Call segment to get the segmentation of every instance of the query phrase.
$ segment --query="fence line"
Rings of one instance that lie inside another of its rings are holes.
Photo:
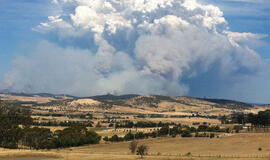
[[[249,155],[245,156],[235,155],[210,155],[212,154],[207,155],[195,154],[190,153],[182,154],[167,154],[157,153],[155,154],[151,153],[153,154],[149,154],[147,155],[154,156],[172,156],[187,157],[192,157],[196,158],[194,157],[209,158],[270,158],[270,155]]]

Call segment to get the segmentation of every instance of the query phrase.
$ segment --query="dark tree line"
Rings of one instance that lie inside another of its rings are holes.
[[[50,129],[45,128],[31,127],[33,123],[33,119],[31,117],[31,113],[29,108],[24,107],[17,104],[12,104],[0,102],[0,147],[9,148],[18,148],[18,145],[21,144],[25,147],[29,147],[31,149],[41,149],[62,148],[66,147],[79,146],[87,144],[94,144],[99,143],[101,138],[98,134],[93,131],[88,131],[85,125],[81,124],[73,124],[63,130],[59,130],[54,133],[51,132]]]
[[[88,119],[93,119],[93,115],[89,113],[85,114],[71,114],[67,115],[62,113],[36,113],[32,115],[39,116],[45,116],[60,117],[67,117],[73,119],[73,118]],[[49,112],[52,112],[52,110],[49,110]]]
[[[55,136],[56,137],[52,139],[54,146],[52,147],[57,148],[63,148],[68,147],[79,146],[87,144],[98,144],[101,138],[96,132],[92,131],[88,131],[88,130],[85,126],[81,125],[76,125],[68,128],[63,129],[65,130],[60,130],[56,131]]]
[[[132,127],[141,128],[147,128],[158,127],[162,127],[170,125],[175,125],[175,123],[171,122],[173,123],[163,123],[161,122],[157,123],[149,121],[139,121],[135,123],[131,121],[127,120],[119,122],[117,122],[115,124],[115,128],[134,128]]]
[[[232,123],[243,124],[250,123],[254,126],[259,127],[263,127],[270,126],[270,110],[264,110],[266,111],[261,111],[257,113],[259,114],[248,113],[250,114],[239,113],[235,113],[233,114],[229,117],[224,116],[220,117],[221,122],[224,123]]]
[[[264,110],[266,111],[261,111],[257,114],[253,114],[251,113],[247,115],[247,122],[248,122],[255,126],[260,126],[264,127],[266,126],[270,126],[270,110]]]
[[[93,127],[94,122],[90,121],[79,122],[77,121],[63,121],[59,122],[53,121],[50,121],[46,122],[33,122],[32,124],[36,126],[62,126],[66,127],[76,125],[82,124],[86,126],[87,127]]]
[[[0,147],[11,148],[16,148],[18,147],[18,143],[22,136],[22,127],[19,127],[19,125],[23,126],[23,128],[25,128],[30,126],[32,122],[31,113],[29,109],[21,106],[17,104],[13,104],[5,103],[0,101]]]
[[[226,133],[230,132],[229,128],[221,128],[218,126],[213,126],[201,125],[197,128],[193,127],[190,127],[186,125],[177,124],[179,125],[175,125],[173,128],[169,128],[169,125],[161,127],[161,128],[148,133],[140,132],[135,133],[129,132],[123,137],[119,137],[118,135],[114,135],[111,137],[110,138],[106,136],[102,139],[105,141],[117,142],[124,141],[129,141],[137,139],[155,138],[157,137],[168,136],[175,137],[178,135],[180,135],[182,137],[192,137],[192,133],[196,134],[195,135],[195,137],[207,137],[207,135],[211,136],[212,139],[214,137],[214,133],[210,134],[206,134],[205,132],[226,132]],[[200,136],[202,135],[198,133],[200,132],[204,132],[205,134],[205,136]]]
[[[23,130],[22,143],[24,146],[28,146],[31,149],[45,149],[62,148],[78,146],[80,146],[88,144],[98,144],[101,138],[98,134],[93,131],[88,131],[88,130],[85,126],[81,125],[75,125],[64,129],[65,130],[58,130],[53,133],[49,129],[45,128],[40,128],[36,127],[32,128],[27,128]]]

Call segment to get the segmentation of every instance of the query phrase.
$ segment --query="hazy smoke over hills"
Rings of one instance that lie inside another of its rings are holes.
[[[41,41],[33,53],[27,56],[19,56],[14,59],[12,69],[5,75],[1,84],[2,88],[8,88],[16,91],[35,92],[67,93],[81,96],[111,93],[161,94],[168,95],[183,95],[189,93],[189,86],[188,79],[195,79],[203,75],[209,75],[209,79],[213,79],[218,84],[234,77],[245,76],[256,73],[264,64],[259,55],[247,45],[260,43],[259,39],[266,36],[248,33],[238,33],[230,32],[222,11],[217,7],[212,5],[203,5],[194,0],[54,0],[53,4],[57,6],[59,15],[49,16],[47,22],[43,22],[32,30],[55,37],[49,40]]]

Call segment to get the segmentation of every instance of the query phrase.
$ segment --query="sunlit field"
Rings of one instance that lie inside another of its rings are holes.
[[[229,135],[219,138],[182,138],[178,137],[174,138],[165,138],[167,137],[153,139],[139,140],[139,144],[144,144],[149,147],[148,154],[144,159],[149,160],[159,159],[162,160],[177,160],[181,159],[194,160],[204,159],[206,160],[210,159],[232,160],[240,158],[244,160],[266,159],[270,159],[270,144],[268,140],[270,138],[270,134],[250,134],[239,134]],[[20,160],[20,157],[26,159],[26,158],[36,160],[42,159],[59,160],[75,159],[86,160],[98,160],[102,159],[107,160],[132,160],[139,159],[139,155],[132,155],[128,148],[130,142],[109,143],[105,144],[103,141],[101,144],[70,148],[68,149],[35,151],[23,150],[18,150],[0,149],[0,159],[16,159]],[[258,151],[260,147],[262,151]]]

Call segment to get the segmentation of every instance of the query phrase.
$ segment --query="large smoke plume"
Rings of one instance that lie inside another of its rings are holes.
[[[54,0],[53,5],[57,6],[59,14],[48,17],[48,21],[36,26],[32,30],[54,37],[40,42],[33,52],[26,56],[17,56],[13,62],[13,67],[4,77],[1,84],[1,88],[8,88],[15,91],[65,93],[81,96],[111,93],[122,94],[126,93],[149,94],[180,95],[188,94],[190,85],[188,80],[205,75],[209,75],[209,79],[215,79],[216,83],[222,83],[233,77],[245,76],[256,73],[264,63],[256,52],[248,44],[260,43],[259,39],[266,36],[248,33],[237,33],[231,32],[221,10],[213,5],[203,5],[194,0]]]

